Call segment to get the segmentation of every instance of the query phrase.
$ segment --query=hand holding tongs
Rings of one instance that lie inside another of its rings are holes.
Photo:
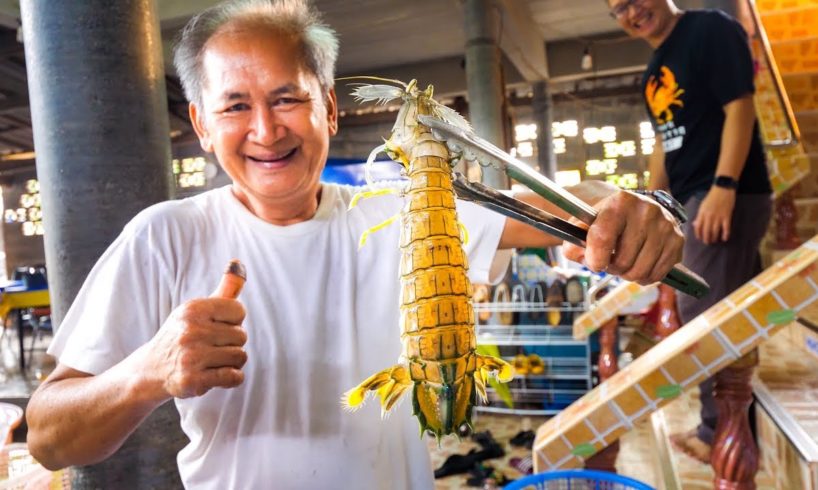
[[[529,166],[488,142],[471,133],[431,116],[418,115],[419,122],[431,129],[435,137],[465,154],[471,154],[483,164],[489,164],[504,171],[512,178],[520,182],[564,211],[590,226],[598,215],[595,209],[562,188]],[[505,195],[485,185],[469,181],[457,173],[453,183],[459,198],[475,202],[505,215],[519,220],[576,245],[585,246],[587,230],[526,203]],[[661,282],[696,298],[702,298],[710,289],[705,281],[681,265],[676,265]]]

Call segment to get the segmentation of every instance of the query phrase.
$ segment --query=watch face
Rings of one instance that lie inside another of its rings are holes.
[[[683,205],[682,205],[668,193],[662,190],[657,190],[652,193],[654,199],[674,216],[679,223],[685,223],[689,220],[687,214]]]

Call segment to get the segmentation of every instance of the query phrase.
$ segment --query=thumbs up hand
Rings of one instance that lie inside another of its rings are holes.
[[[231,388],[241,385],[245,378],[241,369],[248,358],[243,347],[247,339],[247,334],[241,325],[245,317],[244,306],[237,300],[246,279],[244,266],[235,259],[228,266],[217,288],[210,297],[191,300],[175,308],[152,340],[142,348],[147,361],[145,367],[149,372],[144,374],[152,377],[157,391],[156,398],[185,398],[203,395],[214,387]]]

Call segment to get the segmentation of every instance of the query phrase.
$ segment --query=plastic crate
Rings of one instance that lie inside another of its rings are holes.
[[[515,481],[504,487],[505,490],[615,490],[655,490],[653,487],[633,479],[612,473],[592,470],[565,470],[540,473],[528,476]]]

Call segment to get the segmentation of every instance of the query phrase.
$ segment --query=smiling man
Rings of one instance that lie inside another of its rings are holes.
[[[335,135],[337,128],[335,92],[322,90],[319,80],[307,70],[287,61],[301,49],[298,38],[275,38],[275,42],[258,42],[269,37],[269,27],[235,24],[225,27],[209,41],[202,61],[206,81],[200,105],[190,105],[190,116],[205,151],[214,153],[223,168],[233,181],[234,195],[252,212],[264,220],[277,225],[286,225],[311,218],[317,210],[320,186],[319,178],[328,154],[329,142],[327,135]]]
[[[336,133],[338,113],[333,78],[338,45],[335,35],[303,0],[244,0],[217,5],[189,21],[177,46],[174,60],[189,102],[190,116],[203,149],[214,154],[233,183],[194,197],[152,206],[132,220],[95,266],[51,343],[50,352],[60,360],[57,367],[28,403],[29,445],[33,455],[48,468],[92,464],[110,456],[153,409],[173,398],[190,442],[177,457],[185,487],[219,489],[290,488],[425,489],[434,487],[429,456],[408,402],[382,421],[375,403],[352,415],[341,410],[341,393],[399,357],[399,227],[381,230],[360,252],[357,242],[364,231],[398,212],[404,201],[394,196],[370,199],[349,210],[349,203],[359,189],[318,182],[327,158],[330,137]],[[587,250],[572,249],[566,255],[639,282],[657,281],[681,258],[682,236],[671,216],[652,200],[592,183],[576,190],[600,210],[588,233]],[[555,238],[468,203],[458,203],[458,217],[469,231],[469,274],[473,281],[487,282],[507,264],[497,248],[555,245]],[[248,280],[238,300],[211,295],[224,264],[235,257],[246,265]]]
[[[649,189],[668,189],[684,205],[691,221],[685,225],[684,264],[707,280],[711,287],[710,293],[699,301],[682,295],[678,300],[682,321],[686,323],[760,272],[759,244],[767,229],[771,210],[771,189],[753,106],[754,66],[745,32],[735,20],[717,10],[680,11],[671,0],[609,0],[610,14],[630,36],[643,39],[655,50],[643,77],[643,89],[646,107],[656,134],[655,150],[649,161],[650,178]],[[672,436],[672,441],[682,450],[703,462],[709,462],[717,415],[712,393],[712,379],[701,384],[702,423],[697,430]]]

